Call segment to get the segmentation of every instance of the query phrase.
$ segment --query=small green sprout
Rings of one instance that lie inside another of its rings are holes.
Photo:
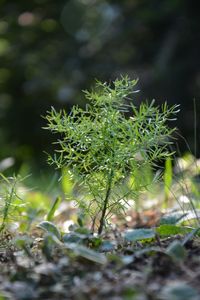
[[[138,108],[134,105],[132,97],[137,80],[130,80],[127,76],[116,80],[110,85],[105,83],[97,82],[94,90],[85,92],[85,96],[88,102],[84,110],[75,105],[69,114],[64,111],[56,112],[53,107],[47,114],[46,119],[48,123],[46,129],[60,136],[54,144],[57,146],[53,157],[49,156],[48,160],[50,164],[55,164],[57,168],[68,168],[73,177],[82,184],[90,197],[77,200],[80,208],[91,216],[93,223],[98,226],[98,233],[101,234],[106,222],[111,215],[116,212],[123,211],[126,202],[132,194],[134,195],[136,191],[125,189],[125,182],[128,176],[133,176],[149,165],[153,166],[156,161],[165,159],[172,154],[169,150],[170,138],[175,129],[168,126],[168,121],[172,120],[178,111],[178,105],[168,108],[166,102],[161,108],[154,106],[154,100],[150,104],[142,103]]]
[[[19,196],[17,192],[19,192],[17,190],[18,184],[23,180],[18,177],[15,177],[15,176],[7,178],[1,172],[0,175],[0,233],[4,231],[8,224],[12,224],[14,222],[12,221],[17,221],[19,216],[21,212],[25,206],[25,204]]]

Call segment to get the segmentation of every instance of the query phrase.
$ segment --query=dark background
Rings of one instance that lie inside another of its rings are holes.
[[[155,98],[159,104],[166,101],[170,104],[181,103],[181,110],[176,124],[194,152],[194,98],[196,99],[197,121],[200,116],[199,98],[200,92],[200,70],[199,66],[200,44],[200,15],[198,7],[198,1],[174,0],[125,0],[121,1],[101,0],[28,0],[0,0],[0,146],[0,160],[10,156],[15,158],[14,170],[18,170],[23,163],[39,167],[46,167],[46,157],[43,151],[51,151],[52,137],[44,130],[40,128],[46,124],[41,116],[46,114],[52,104],[56,108],[64,107],[68,110],[72,104],[77,103],[84,106],[84,100],[81,90],[90,88],[94,83],[95,78],[105,81],[109,81],[127,73],[132,79],[139,78],[138,87],[141,91],[134,101],[139,104],[143,100]],[[185,143],[181,138],[178,143],[182,153],[188,149]],[[200,154],[199,126],[197,122],[197,154]]]

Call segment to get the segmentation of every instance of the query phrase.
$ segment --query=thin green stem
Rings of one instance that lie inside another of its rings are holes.
[[[113,176],[114,174],[113,169],[112,169],[109,176],[108,187],[107,186],[106,196],[105,196],[103,208],[101,216],[100,223],[98,230],[98,231],[99,236],[102,232],[104,226],[104,222],[105,218],[108,205],[109,199],[110,194],[112,185]]]
[[[10,208],[13,198],[13,197],[15,193],[15,188],[16,184],[15,181],[11,189],[11,190],[7,196],[6,194],[5,206],[3,212],[3,218],[2,222],[0,226],[0,231],[1,233],[4,229],[6,224],[6,222],[8,218]]]

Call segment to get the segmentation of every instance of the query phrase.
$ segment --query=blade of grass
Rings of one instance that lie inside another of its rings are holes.
[[[60,204],[61,200],[61,197],[57,197],[53,203],[47,215],[46,219],[47,221],[51,221],[53,218],[56,210]]]

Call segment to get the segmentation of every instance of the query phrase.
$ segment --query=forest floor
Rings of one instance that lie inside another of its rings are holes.
[[[28,248],[27,243],[21,244],[21,250],[12,243],[13,237],[5,234],[1,236],[0,257],[0,300],[14,299],[17,300],[40,299],[46,299],[51,300],[55,299],[90,300],[104,299],[115,300],[200,300],[200,240],[199,236],[188,238],[183,247],[179,247],[186,236],[179,234],[167,237],[160,237],[147,242],[141,241],[137,241],[133,243],[125,241],[123,237],[122,230],[116,228],[102,235],[102,240],[106,241],[99,251],[84,253],[85,247],[76,256],[70,249],[62,248],[59,244],[52,247],[48,245],[45,249],[44,236],[37,230],[32,233],[32,244]]]

